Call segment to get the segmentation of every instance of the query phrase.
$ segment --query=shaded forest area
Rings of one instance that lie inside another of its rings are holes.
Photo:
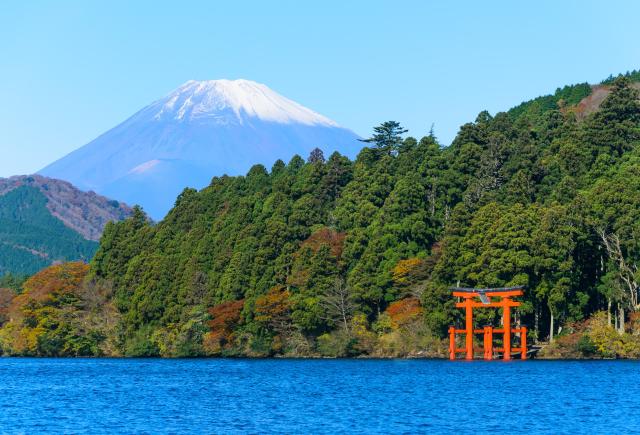
[[[30,185],[23,185],[3,194],[0,198],[0,275],[11,274],[25,275],[32,274],[53,263],[78,259],[91,260],[98,247],[98,243],[84,238],[81,234],[68,227],[59,219],[52,215],[47,206],[48,199],[41,192],[38,188]]]
[[[528,286],[516,320],[530,327],[531,340],[554,340],[549,357],[634,357],[640,355],[637,323],[640,250],[640,103],[632,73],[604,83],[611,91],[597,111],[579,119],[573,108],[591,92],[588,84],[569,86],[494,116],[482,111],[474,122],[463,125],[452,145],[444,148],[432,132],[419,140],[408,136],[399,123],[390,121],[378,126],[354,162],[336,153],[327,157],[318,148],[305,160],[297,156],[287,163],[278,161],[269,169],[257,164],[243,177],[216,177],[202,192],[186,188],[165,220],[153,225],[139,208],[125,222],[108,224],[92,264],[70,263],[43,270],[15,290],[3,290],[0,305],[3,325],[0,340],[3,353],[17,355],[238,356],[441,356],[447,326],[460,320],[448,288],[456,284],[473,287]],[[478,322],[499,325],[498,313],[485,314]]]

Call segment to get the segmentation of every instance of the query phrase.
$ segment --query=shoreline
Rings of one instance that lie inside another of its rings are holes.
[[[182,357],[142,356],[17,356],[1,355],[0,360],[24,359],[45,360],[49,359],[76,360],[168,360],[249,360],[253,361],[266,360],[282,361],[311,360],[315,361],[326,360],[332,360],[336,361],[341,360],[364,361],[368,360],[373,361],[390,361],[394,360],[405,361],[415,361],[419,360],[430,361],[439,361],[456,363],[459,362],[469,363],[476,362],[498,362],[505,363],[535,361],[640,361],[640,358],[605,358],[601,357],[589,358],[556,358],[548,357],[520,359],[514,359],[507,361],[500,359],[486,360],[479,358],[468,360],[461,358],[454,360],[450,360],[444,357],[424,357],[420,356],[404,357],[360,356],[356,357],[296,356],[275,356],[271,357],[233,356],[204,356]]]

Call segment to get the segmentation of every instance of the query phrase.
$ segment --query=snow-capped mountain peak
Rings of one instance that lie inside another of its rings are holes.
[[[257,118],[263,121],[274,122],[284,124],[294,123],[333,127],[339,127],[335,122],[301,105],[278,94],[265,85],[252,81],[242,79],[234,80],[216,80],[198,81],[190,80],[165,97],[152,105],[155,112],[154,119],[159,120],[173,119],[180,121],[190,121],[204,118],[217,120],[222,124],[236,121],[241,123],[248,118]]]
[[[85,145],[41,170],[41,174],[71,182],[82,189],[94,191],[130,204],[141,204],[154,219],[161,219],[175,202],[175,199],[186,186],[201,188],[207,186],[214,176],[244,174],[255,164],[262,164],[269,168],[278,158],[287,161],[296,154],[305,157],[316,147],[320,147],[328,157],[334,150],[350,157],[355,157],[361,145],[356,134],[325,117],[275,92],[264,85],[249,80],[212,80],[208,81],[188,81],[169,94],[144,107],[129,118]]]

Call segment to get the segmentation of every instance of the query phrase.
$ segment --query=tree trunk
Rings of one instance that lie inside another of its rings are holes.
[[[612,299],[608,298],[607,313],[607,315],[608,325],[611,326],[612,319],[611,318],[611,304],[612,306],[611,300]]]
[[[621,335],[622,334],[625,332],[625,323],[624,325],[625,320],[624,313],[624,309],[621,304],[620,306],[619,304],[619,323],[618,321],[619,327],[618,331]]]
[[[534,341],[536,344],[538,340],[539,330],[539,309],[537,306],[534,310],[534,326],[535,332]]]
[[[344,327],[348,334],[350,332],[347,318],[347,313],[343,305],[342,310],[342,316]]]
[[[554,316],[552,311],[550,309],[550,332],[549,336],[550,338],[550,342],[553,342],[554,338]]]
[[[626,285],[632,310],[637,310],[639,306],[638,303],[638,290],[639,284],[634,279],[639,267],[635,264],[628,264],[624,257],[619,237],[615,234],[607,234],[604,230],[600,230],[600,236],[605,247],[609,257],[618,264],[618,276]]]
[[[430,211],[431,217],[435,216],[435,207],[436,197],[435,180],[431,185],[431,191],[429,195]]]

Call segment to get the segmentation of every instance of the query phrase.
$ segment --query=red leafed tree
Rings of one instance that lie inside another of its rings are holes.
[[[391,303],[386,311],[391,320],[392,326],[394,329],[398,329],[411,323],[417,319],[422,315],[423,309],[418,299],[414,297],[410,297]]]
[[[203,347],[209,352],[216,353],[225,348],[229,347],[233,342],[235,329],[241,321],[241,313],[244,306],[244,299],[240,300],[224,302],[209,309],[212,318],[209,322],[210,332],[204,336]]]

